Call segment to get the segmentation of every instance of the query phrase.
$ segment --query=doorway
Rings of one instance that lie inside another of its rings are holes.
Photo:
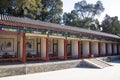
[[[69,40],[67,42],[67,56],[72,56],[72,50],[71,52],[72,48],[72,42],[73,41]]]
[[[41,57],[41,38],[37,38],[37,46],[36,44],[37,48],[36,46],[37,50],[37,57]]]

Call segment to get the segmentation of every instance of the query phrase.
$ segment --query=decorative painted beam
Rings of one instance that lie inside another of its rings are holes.
[[[74,34],[83,34],[84,35],[84,34],[90,36],[91,34],[92,36],[97,37],[99,36],[99,37],[112,38],[112,39],[115,39],[115,38],[112,37],[110,36],[106,36],[107,35],[93,34],[93,33],[87,33],[87,32],[79,32],[79,31],[75,31],[75,30],[69,30],[69,29],[60,29],[60,28],[49,27],[49,26],[40,26],[40,25],[34,25],[34,24],[30,24],[30,23],[28,24],[28,23],[13,22],[13,21],[4,21],[4,20],[0,20],[0,24],[4,24],[5,25],[19,26],[19,27],[37,28],[37,29],[57,30],[57,31],[62,31],[62,32],[70,32],[70,33],[74,33]],[[116,39],[117,39],[117,38]]]

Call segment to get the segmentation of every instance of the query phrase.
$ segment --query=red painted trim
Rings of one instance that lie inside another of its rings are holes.
[[[67,58],[73,58],[73,56],[67,56]]]
[[[47,37],[46,40],[46,61],[49,61],[49,41]]]
[[[22,62],[25,63],[26,61],[26,39],[25,32],[22,32],[22,42],[23,40],[22,45]]]
[[[101,55],[101,44],[102,43],[98,42],[98,54],[99,58]]]
[[[92,53],[92,42],[90,40],[89,45],[89,57],[91,57]]]
[[[81,49],[81,41],[78,41],[78,58],[82,58]]]
[[[64,59],[67,60],[67,40],[64,40]]]
[[[114,55],[114,44],[112,42],[111,46],[112,44],[112,55]]]
[[[21,60],[21,58],[0,58],[0,60],[5,60],[3,61],[8,60]]]
[[[64,56],[52,56],[48,57],[53,59],[56,58],[64,58]]]
[[[38,57],[34,57],[36,58],[25,58],[28,60],[40,60],[42,58]]]
[[[108,43],[105,43],[106,55],[107,57],[108,55]]]

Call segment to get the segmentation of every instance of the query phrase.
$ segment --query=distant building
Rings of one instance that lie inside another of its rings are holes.
[[[23,62],[25,62],[28,60],[44,60],[49,61],[52,59],[64,59],[66,60],[72,58],[76,58],[80,59],[83,58],[100,57],[105,56],[120,55],[120,42],[119,44],[120,37],[116,35],[100,32],[90,30],[74,27],[56,24],[44,22],[42,22],[38,20],[33,20],[25,18],[12,17],[10,16],[0,15],[0,60],[19,60]]]

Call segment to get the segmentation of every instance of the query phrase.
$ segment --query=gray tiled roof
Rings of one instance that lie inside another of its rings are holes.
[[[119,36],[111,34],[100,32],[95,31],[86,29],[80,28],[69,26],[56,24],[47,22],[43,22],[38,20],[34,20],[26,18],[15,17],[3,15],[0,15],[0,20],[10,21],[22,23],[33,24],[34,25],[45,26],[53,28],[57,28],[62,29],[72,30],[80,32],[84,32],[87,33],[100,35],[105,36],[116,38],[120,38]]]

